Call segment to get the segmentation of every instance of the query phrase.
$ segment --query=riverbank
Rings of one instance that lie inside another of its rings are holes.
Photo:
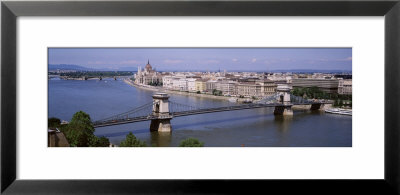
[[[140,89],[152,91],[157,92],[161,92],[170,94],[174,94],[186,96],[191,96],[203,98],[215,99],[220,100],[224,100],[229,101],[230,97],[231,98],[233,97],[218,96],[207,94],[199,94],[190,92],[186,92],[170,90],[160,87],[149,86],[145,85],[140,85],[136,84],[132,81],[127,79],[124,79],[124,82],[131,86],[136,87]],[[246,100],[246,98],[238,98],[238,102],[242,102]]]
[[[160,92],[170,94],[174,94],[186,96],[192,96],[196,97],[213,99],[229,101],[230,97],[231,99],[232,97],[218,96],[207,94],[199,94],[195,93],[178,91],[170,90],[160,87],[151,86],[145,85],[141,85],[135,84],[132,80],[128,79],[124,79],[124,82],[131,86],[136,87],[140,89],[152,91],[156,92]],[[294,105],[292,108],[295,110],[307,110],[311,109],[311,105]],[[242,103],[248,99],[249,98],[239,98],[235,97],[233,98],[237,98],[237,103]],[[332,104],[326,104],[320,108],[323,110],[328,109],[332,107]]]

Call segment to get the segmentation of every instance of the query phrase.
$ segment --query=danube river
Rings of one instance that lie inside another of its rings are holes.
[[[294,111],[293,117],[273,116],[273,108],[260,108],[256,109],[212,113],[173,118],[171,122],[173,132],[166,135],[149,131],[150,121],[106,127],[96,128],[95,135],[108,137],[111,143],[118,145],[130,131],[139,139],[145,141],[148,146],[178,146],[180,141],[189,137],[197,138],[207,146],[238,147],[242,146],[265,147],[318,147],[322,146],[339,147],[352,147],[352,117],[339,115],[327,114],[321,111]],[[136,88],[129,85],[120,80],[115,81],[111,79],[99,80],[56,80],[49,80],[49,101],[49,117],[55,117],[69,121],[74,113],[81,110],[89,114],[93,121],[128,111],[134,108],[150,102],[154,92]],[[170,100],[179,103],[201,107],[223,106],[233,104],[225,100],[219,100],[171,94]]]

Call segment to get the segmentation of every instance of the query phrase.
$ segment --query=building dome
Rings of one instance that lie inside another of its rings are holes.
[[[145,69],[148,71],[151,71],[152,70],[152,66],[150,64],[148,59],[148,62],[146,66],[145,65]]]

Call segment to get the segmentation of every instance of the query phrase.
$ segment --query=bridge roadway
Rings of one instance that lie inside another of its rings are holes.
[[[132,123],[145,121],[157,119],[170,118],[186,116],[191,115],[204,114],[209,113],[229,111],[249,109],[262,108],[268,107],[285,106],[302,105],[321,104],[316,102],[317,103],[293,103],[289,105],[285,105],[277,103],[265,104],[246,104],[234,106],[218,107],[212,108],[208,108],[191,110],[176,112],[171,112],[169,116],[155,116],[150,114],[148,115],[129,118],[119,119],[115,120],[101,121],[94,122],[94,128],[116,125]]]

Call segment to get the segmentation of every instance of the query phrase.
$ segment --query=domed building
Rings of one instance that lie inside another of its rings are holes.
[[[153,71],[151,64],[150,66],[149,59],[145,67],[145,71],[149,73],[152,72],[154,72],[154,69]]]
[[[162,82],[162,77],[160,73],[156,72],[156,71],[151,65],[148,59],[148,61],[143,70],[142,69],[140,66],[138,66],[138,70],[136,74],[134,75],[136,84],[147,85],[160,85]]]

